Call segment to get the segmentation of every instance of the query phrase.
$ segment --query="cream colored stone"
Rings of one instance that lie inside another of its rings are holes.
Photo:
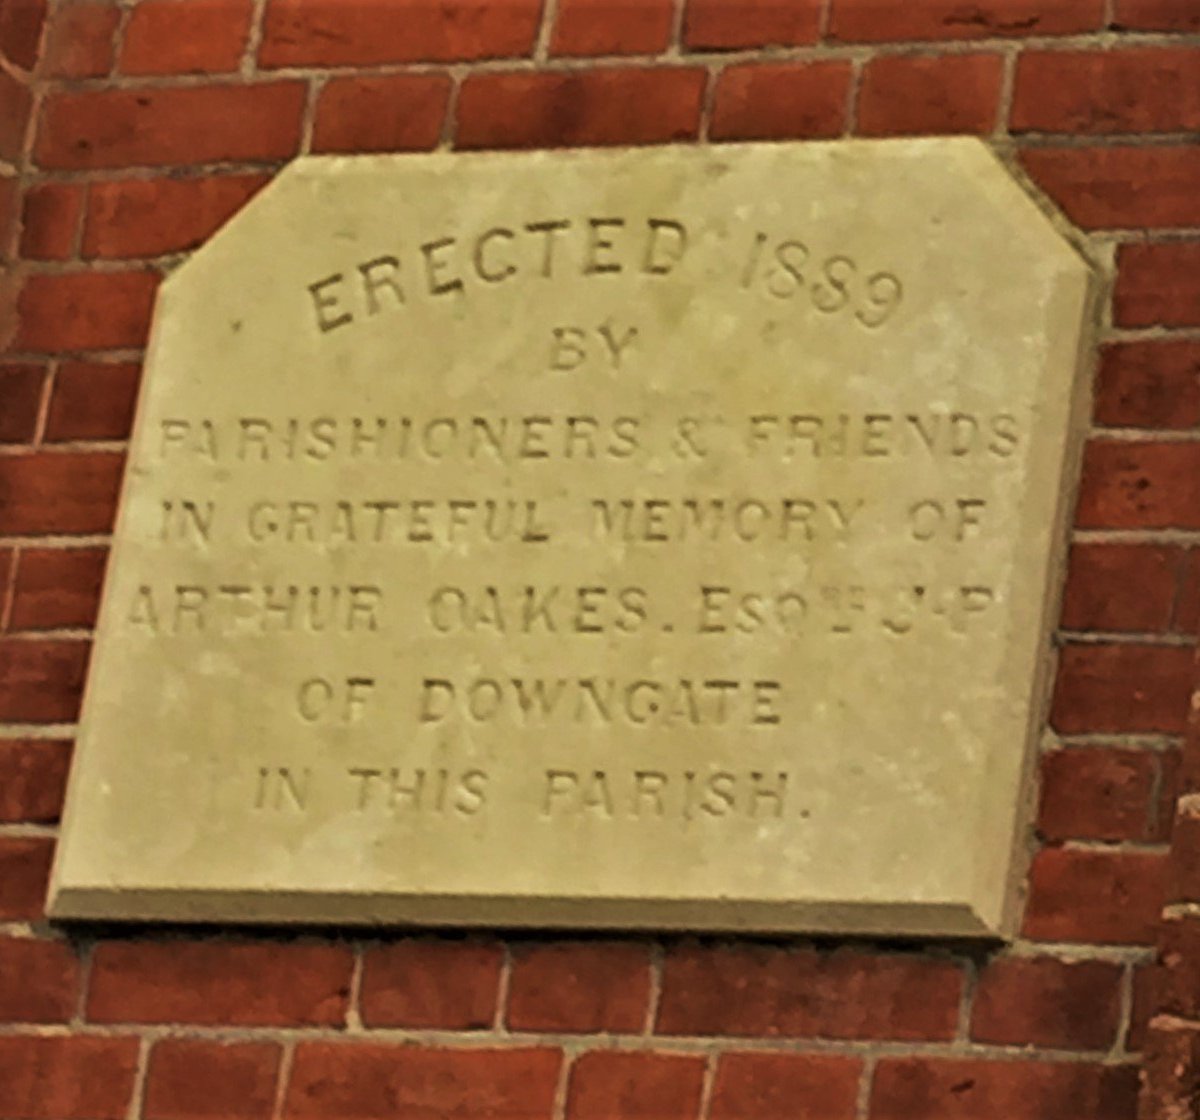
[[[1090,269],[980,141],[958,139],[573,152],[301,159],[164,284],[157,310],[50,899],[54,917],[449,923],[988,935],[1011,928],[1025,766],[1041,722],[1048,621],[1073,462]]]

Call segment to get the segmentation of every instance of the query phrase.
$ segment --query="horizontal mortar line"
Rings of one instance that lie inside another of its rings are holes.
[[[1129,734],[1070,734],[1050,737],[1050,744],[1042,753],[1048,753],[1055,750],[1084,750],[1094,748],[1122,747],[1152,751],[1176,750],[1182,743],[1182,736],[1160,736]]]
[[[64,934],[60,933],[56,936],[50,936],[48,931],[40,928],[33,923],[27,922],[5,921],[0,923],[0,936],[12,939],[20,939],[54,941],[65,942],[71,940]]]
[[[227,1041],[275,1039],[298,1043],[313,1041],[343,1043],[350,1046],[366,1043],[415,1044],[454,1050],[505,1049],[575,1046],[593,1050],[634,1051],[651,1049],[684,1053],[720,1053],[728,1051],[770,1051],[792,1053],[981,1058],[1003,1061],[1048,1061],[1114,1065],[1109,1050],[1071,1050],[957,1041],[911,1041],[882,1038],[849,1039],[845,1040],[799,1036],[769,1037],[736,1034],[705,1036],[657,1034],[648,1036],[601,1033],[582,1036],[578,1033],[516,1032],[506,1034],[472,1031],[366,1028],[358,1032],[332,1027],[256,1026],[211,1026],[183,1023],[95,1023],[85,1020],[77,1024],[0,1024],[0,1036],[99,1037],[127,1037],[135,1034],[152,1042],[183,1037]]]
[[[1135,645],[1153,645],[1177,647],[1190,647],[1200,644],[1200,636],[1184,632],[1178,633],[1164,632],[1088,631],[1064,630],[1056,631],[1055,640],[1059,645],[1071,643],[1076,644],[1106,644],[1113,643]]]
[[[1072,531],[1070,540],[1074,543],[1095,543],[1174,544],[1193,545],[1200,544],[1200,529],[1183,529],[1169,528],[1147,529],[1124,529],[1076,528]]]
[[[59,441],[20,445],[8,444],[0,445],[0,457],[12,457],[36,453],[59,454],[76,454],[88,452],[124,452],[128,446],[128,440],[101,440],[81,441]]]
[[[1161,244],[1200,239],[1200,227],[1179,226],[1177,227],[1157,227],[1153,229],[1117,229],[1103,233],[1098,231],[1093,235],[1095,240],[1118,244]]]
[[[25,277],[42,276],[77,275],[83,270],[92,275],[120,275],[135,272],[148,272],[159,271],[156,265],[140,258],[134,259],[108,258],[90,258],[85,261],[77,260],[35,260],[22,262],[22,272]],[[60,357],[61,352],[56,351],[48,352]]]
[[[1110,327],[1103,332],[1100,341],[1104,343],[1123,342],[1137,342],[1200,341],[1200,325],[1188,326],[1160,326],[1138,328],[1124,327]]]
[[[1025,959],[1037,957],[1047,957],[1067,961],[1106,961],[1114,963],[1136,964],[1154,960],[1156,953],[1155,948],[1148,946],[1123,946],[1062,943],[1043,943],[1026,940],[1016,940],[995,956],[999,958],[1014,957]]]
[[[56,838],[58,834],[58,829],[56,825],[51,825],[31,823],[5,823],[0,825],[0,838],[21,838],[25,837],[40,838]]]
[[[1174,921],[1200,919],[1200,901],[1194,902],[1171,903],[1163,908],[1163,920]]]
[[[73,723],[38,723],[0,723],[0,738],[11,739],[31,739],[58,740],[73,739],[77,732],[77,725]]]
[[[1068,839],[1048,846],[1067,851],[1128,854],[1164,855],[1170,852],[1170,842],[1142,842],[1129,840],[1109,841],[1085,839]]]
[[[1196,146],[1196,133],[1183,129],[1130,132],[1104,132],[1092,133],[1037,131],[1030,129],[1026,131],[1009,131],[1008,135],[1018,149],[1027,148],[1040,150],[1046,148],[1141,147]]]
[[[94,633],[94,629],[89,627],[60,627],[40,629],[20,629],[10,630],[4,634],[5,639],[26,642],[54,641],[65,640],[92,640]]]
[[[1200,427],[1168,429],[1154,428],[1105,427],[1093,426],[1089,433],[1091,440],[1097,442],[1172,442],[1183,443],[1200,442]]]
[[[92,547],[111,547],[112,538],[110,534],[81,534],[75,535],[53,534],[39,535],[0,535],[0,547],[30,549],[70,549]]]
[[[269,175],[277,173],[290,162],[290,158],[269,160],[240,160],[200,162],[184,164],[148,165],[134,165],[129,167],[52,169],[33,168],[26,177],[27,187],[47,184],[97,184],[132,180],[141,181],[167,178],[179,182],[220,175]]]
[[[10,351],[5,354],[4,359],[6,363],[47,363],[51,361],[122,362],[139,362],[143,360],[144,349],[118,348],[99,348],[95,349],[68,349],[49,351]]]

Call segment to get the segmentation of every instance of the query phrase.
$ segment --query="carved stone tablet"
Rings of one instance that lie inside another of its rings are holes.
[[[576,152],[301,159],[165,283],[158,306],[88,687],[51,901],[53,916],[996,934],[1012,920],[1024,771],[1040,727],[1057,543],[1069,497],[1090,268],[982,143],[967,139]]]

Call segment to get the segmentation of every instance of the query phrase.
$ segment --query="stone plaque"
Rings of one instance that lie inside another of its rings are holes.
[[[54,917],[693,928],[995,936],[1012,922],[1026,766],[1040,728],[1058,545],[1071,489],[1090,268],[981,142],[960,139],[538,153],[301,159],[165,282],[159,299],[84,708],[50,907]]]

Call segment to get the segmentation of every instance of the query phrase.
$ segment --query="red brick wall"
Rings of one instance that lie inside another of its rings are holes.
[[[626,0],[83,0],[53,4],[43,28],[43,0],[0,0],[0,244],[15,261],[0,286],[0,1116],[43,1118],[427,1118],[548,1120],[1132,1120],[1137,1112],[1139,1050],[1149,1038],[1143,1120],[1181,1120],[1200,1079],[1200,731],[1183,752],[1200,598],[1200,0]],[[423,937],[148,930],[63,933],[42,920],[42,899],[154,284],[297,152],[509,147],[970,131],[993,138],[1088,235],[1115,273],[1095,372],[1096,398],[1057,645],[1060,653],[1022,937],[1005,950],[643,938]]]

